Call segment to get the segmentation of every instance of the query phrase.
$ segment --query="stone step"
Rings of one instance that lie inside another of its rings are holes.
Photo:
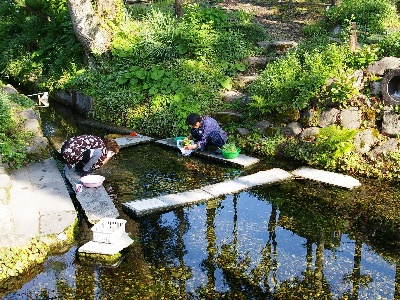
[[[123,209],[129,214],[139,216],[155,212],[166,211],[178,207],[205,201],[227,194],[236,193],[256,186],[273,183],[285,180],[293,177],[290,173],[278,168],[265,171],[261,171],[251,175],[241,177],[231,180],[205,186],[199,189],[191,190],[184,192],[149,198],[127,202],[123,204]]]
[[[88,242],[79,248],[78,251],[80,253],[99,254],[106,255],[114,255],[131,245],[133,241],[129,236],[127,233],[124,233],[118,240],[117,242],[110,244],[91,241]]]
[[[202,151],[194,151],[189,155],[193,155],[218,161],[223,162],[229,163],[240,167],[248,167],[255,164],[259,162],[259,158],[250,157],[243,154],[239,154],[239,156],[233,159],[227,159],[222,156],[222,154],[216,154],[212,152]],[[168,139],[163,139],[155,141],[156,143],[157,144],[173,148],[179,150],[179,149],[174,138],[166,138]]]

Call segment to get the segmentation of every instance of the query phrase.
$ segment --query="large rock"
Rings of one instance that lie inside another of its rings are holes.
[[[34,155],[40,155],[46,151],[48,146],[48,141],[46,137],[40,136],[35,136],[31,144],[26,148],[26,152],[29,154]]]
[[[314,141],[319,134],[320,128],[316,127],[310,127],[305,129],[300,133],[299,138],[301,141],[305,141],[310,142]]]
[[[39,120],[40,118],[40,116],[31,108],[29,109],[27,109],[20,112],[19,114],[22,118],[27,119],[34,119]]]
[[[363,154],[367,153],[371,150],[372,146],[376,143],[377,139],[375,138],[373,133],[373,129],[369,129],[358,132],[357,133],[354,138],[354,144],[357,152]]]
[[[248,76],[242,75],[240,75],[236,77],[234,81],[235,85],[242,89],[243,89],[253,82],[257,77],[257,75],[246,75]]]
[[[359,107],[351,107],[341,111],[340,116],[340,122],[343,127],[349,129],[357,129],[360,127],[361,123],[361,114],[358,108]]]
[[[382,76],[384,75],[386,70],[398,68],[400,65],[400,58],[394,57],[385,57],[380,60],[375,62],[369,66],[368,67],[367,69],[368,73],[375,75]]]
[[[330,108],[325,110],[320,114],[318,125],[319,127],[323,127],[331,125],[336,123],[337,121],[338,116],[340,112],[340,110],[336,108]]]
[[[354,79],[353,87],[357,88],[358,89],[362,89],[363,85],[364,78],[364,74],[362,70],[356,70],[350,77],[350,79]]]
[[[386,135],[394,137],[398,135],[400,132],[400,116],[394,112],[392,107],[385,106],[384,109],[383,119],[382,126],[382,133]]]
[[[246,97],[246,94],[236,91],[225,91],[220,94],[222,100],[226,102],[231,103],[244,98]]]
[[[254,126],[256,130],[262,134],[267,130],[267,128],[271,127],[272,124],[268,121],[267,121],[263,120],[265,121],[260,121],[255,124]]]
[[[40,133],[40,125],[38,120],[36,119],[26,119],[24,123],[25,130],[35,133]]]
[[[240,135],[242,136],[246,136],[250,134],[250,130],[249,130],[246,128],[238,127],[240,128],[236,128],[236,132]]]
[[[371,151],[370,150],[369,155],[371,158],[375,158],[381,154],[385,154],[399,150],[398,149],[398,142],[396,138],[391,138],[389,139],[381,145],[375,148]]]
[[[5,93],[8,94],[18,94],[18,92],[12,85],[8,84],[2,88]]]
[[[79,92],[72,92],[70,93],[63,91],[55,93],[54,99],[58,102],[62,103],[75,109],[81,113],[86,114],[90,112],[93,107],[94,100],[93,98],[83,94]]]
[[[292,136],[294,137],[299,135],[302,131],[303,130],[302,127],[301,123],[297,122],[294,122],[290,123],[283,128],[282,127],[281,133],[286,136]]]
[[[267,63],[273,60],[275,60],[275,58],[270,58],[261,56],[259,57],[248,57],[243,60],[244,63],[248,65],[249,68],[264,69]]]

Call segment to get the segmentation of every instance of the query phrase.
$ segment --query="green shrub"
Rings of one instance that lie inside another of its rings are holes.
[[[341,167],[340,162],[345,160],[349,157],[354,156],[354,146],[353,139],[357,131],[343,128],[333,125],[331,125],[320,129],[319,134],[313,142],[302,142],[293,138],[288,140],[288,142],[285,148],[285,154],[287,156],[306,163],[312,166],[317,166],[332,170],[336,170]]]
[[[380,49],[379,53],[381,57],[387,56],[400,57],[400,31],[396,31],[384,36],[384,38],[380,41],[378,45]]]
[[[16,95],[12,95],[8,96],[2,92],[0,94],[0,122],[2,125],[0,128],[0,152],[2,156],[2,163],[9,163],[13,168],[18,168],[28,162],[28,158],[26,152],[26,148],[33,137],[33,133],[24,131],[20,122],[17,112],[22,109],[27,108],[32,106],[34,103],[24,96]]]
[[[250,85],[248,89],[252,99],[250,103],[250,108],[253,115],[269,113],[275,111],[284,111],[291,106],[291,99],[296,98],[296,87],[298,78],[301,71],[301,65],[295,52],[290,52],[288,55],[273,62],[267,65],[265,69],[255,81]]]
[[[389,28],[399,26],[399,21],[395,7],[390,0],[343,0],[341,5],[335,6],[328,10],[325,15],[326,24],[332,28],[337,25],[342,25],[342,28],[346,28],[349,20],[357,23],[357,29],[367,34],[381,34],[386,32]]]
[[[344,78],[347,67],[346,62],[348,58],[348,50],[346,47],[334,44],[322,45],[310,49],[306,42],[306,46],[301,45],[294,51],[289,52],[286,56],[279,59],[269,64],[257,79],[252,83],[248,89],[252,100],[250,104],[250,113],[255,115],[260,114],[283,112],[294,109],[300,110],[305,108],[314,100],[320,98],[322,106],[327,99],[321,97],[329,78]],[[336,94],[335,99],[339,102],[343,103],[348,100],[346,93]]]
[[[0,58],[0,69],[2,69],[3,75],[8,75],[23,84],[30,83],[34,78],[40,87],[45,87],[48,91],[56,84],[58,79],[74,72],[77,66],[82,65],[84,60],[84,56],[83,49],[75,36],[65,0],[56,0],[52,1],[29,1],[30,7],[36,11],[44,12],[49,18],[42,18],[28,12],[15,1],[3,1],[0,5],[0,51],[2,54]]]

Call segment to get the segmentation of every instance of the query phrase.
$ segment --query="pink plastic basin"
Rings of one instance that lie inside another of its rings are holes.
[[[101,186],[103,182],[105,179],[106,178],[100,175],[88,175],[86,176],[85,176],[80,179],[82,183],[85,187],[97,187]]]

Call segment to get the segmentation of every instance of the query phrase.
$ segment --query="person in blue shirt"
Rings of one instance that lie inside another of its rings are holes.
[[[221,147],[225,144],[228,138],[227,133],[223,130],[215,119],[211,117],[207,116],[201,116],[196,113],[192,113],[187,116],[186,120],[186,124],[191,127],[190,132],[189,139],[194,139],[195,143],[191,145],[185,146],[185,150],[193,150],[198,149],[201,151],[206,151],[208,146]]]

